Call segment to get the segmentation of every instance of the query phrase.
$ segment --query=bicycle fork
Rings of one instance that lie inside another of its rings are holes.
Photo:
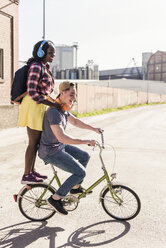
[[[116,179],[116,175],[115,173],[111,175],[112,179],[111,181],[108,174],[108,173],[105,168],[103,168],[104,174],[104,179],[106,179],[107,183],[107,184],[101,191],[99,197],[99,204],[101,201],[103,192],[104,192],[106,188],[109,188],[110,193],[115,202],[119,205],[121,205],[123,201],[122,200],[116,193],[113,189],[112,187],[112,183],[110,182],[112,182],[115,177]]]

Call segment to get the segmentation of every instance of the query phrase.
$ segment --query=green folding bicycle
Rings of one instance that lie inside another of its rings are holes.
[[[96,143],[99,148],[99,156],[101,163],[101,167],[103,171],[104,175],[95,182],[87,189],[82,193],[77,195],[68,195],[62,198],[64,208],[68,211],[72,211],[76,209],[81,199],[86,197],[88,194],[88,197],[92,197],[92,194],[89,194],[89,192],[106,179],[106,186],[102,190],[99,195],[99,199],[104,210],[108,215],[115,219],[124,221],[132,219],[136,217],[140,211],[141,205],[140,200],[138,196],[133,190],[126,186],[112,183],[116,176],[115,172],[109,176],[104,163],[102,156],[102,152],[104,148],[104,141],[103,132],[101,132],[101,136],[102,144]],[[52,217],[56,212],[55,210],[47,205],[46,200],[57,191],[52,185],[53,181],[56,180],[58,186],[60,187],[61,183],[57,173],[54,166],[55,165],[51,165],[53,172],[53,176],[49,183],[30,184],[26,185],[20,190],[18,194],[14,194],[14,198],[17,203],[22,214],[28,219],[35,221],[43,221],[48,219]]]

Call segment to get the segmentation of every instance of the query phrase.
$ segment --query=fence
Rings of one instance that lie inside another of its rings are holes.
[[[74,111],[81,113],[91,112],[95,110],[100,110],[108,108],[114,108],[121,107],[127,105],[141,104],[148,103],[155,103],[159,102],[161,103],[166,102],[166,94],[160,94],[152,93],[141,91],[130,90],[117,88],[105,87],[98,86],[94,85],[88,85],[78,84],[77,87],[77,104],[75,107]]]

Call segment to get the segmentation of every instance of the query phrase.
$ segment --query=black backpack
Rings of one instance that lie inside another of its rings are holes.
[[[27,93],[27,85],[28,71],[30,67],[30,64],[26,64],[28,65],[25,65],[16,71],[15,74],[13,82],[11,89],[11,103],[15,103],[19,104],[21,103],[23,98]],[[42,71],[41,69],[40,80],[43,78],[44,74],[44,69],[41,63]]]

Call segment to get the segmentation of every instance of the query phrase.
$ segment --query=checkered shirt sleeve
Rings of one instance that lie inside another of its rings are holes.
[[[32,99],[38,103],[43,103],[41,102],[45,99],[43,95],[39,93],[38,89],[39,85],[40,77],[42,68],[40,64],[35,63],[31,65],[29,70],[27,84],[27,90],[29,95]]]

